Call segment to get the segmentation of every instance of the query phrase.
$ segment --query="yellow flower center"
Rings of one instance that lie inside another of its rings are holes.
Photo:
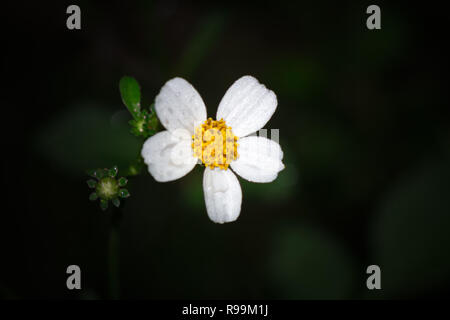
[[[194,156],[201,160],[203,164],[211,169],[218,168],[227,170],[230,163],[238,157],[237,149],[238,145],[237,143],[238,137],[234,136],[231,127],[227,127],[225,121],[222,119],[218,121],[209,118],[202,124],[197,127],[193,136],[192,148],[194,152]]]

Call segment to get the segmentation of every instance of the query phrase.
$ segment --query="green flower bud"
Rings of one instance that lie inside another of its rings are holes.
[[[110,200],[116,197],[118,193],[119,189],[119,184],[117,180],[113,178],[109,177],[101,178],[97,185],[96,190],[97,193],[101,199]]]
[[[121,202],[119,198],[126,198],[130,196],[128,190],[121,188],[127,184],[128,180],[124,177],[117,177],[118,171],[117,165],[109,169],[103,169],[89,170],[88,174],[97,179],[89,179],[87,182],[89,188],[95,188],[95,191],[89,195],[89,200],[94,201],[100,198],[100,206],[103,210],[107,210],[109,201],[111,201],[115,207],[119,207]]]

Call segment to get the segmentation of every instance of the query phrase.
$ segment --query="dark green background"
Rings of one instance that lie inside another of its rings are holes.
[[[216,225],[207,218],[202,191],[202,170],[201,166],[179,181],[159,184],[147,172],[128,181],[131,197],[124,202],[120,234],[120,298],[267,298],[284,299],[417,298],[449,296],[450,279],[450,141],[447,76],[446,13],[436,2],[414,6],[411,2],[378,3],[382,12],[382,30],[370,31],[366,28],[366,9],[372,2],[277,1],[270,4],[163,1],[109,2],[78,1],[82,14],[82,30],[66,30],[66,7],[72,3],[12,5],[2,10],[2,22],[6,23],[2,61],[3,77],[6,82],[2,96],[2,176],[3,186],[0,228],[0,298],[59,298],[82,299],[111,297],[108,277],[109,263],[108,244],[111,212],[102,213],[97,203],[89,202],[85,169],[119,165],[119,170],[138,154],[142,142],[128,133],[127,121],[131,119],[121,101],[117,84],[123,75],[134,76],[142,86],[145,107],[150,105],[164,83],[174,76],[184,77],[200,92],[212,117],[226,89],[242,75],[253,75],[278,95],[278,109],[266,127],[279,129],[286,168],[272,184],[253,184],[240,179],[243,192],[242,214],[234,224]],[[369,292],[366,287],[366,268],[373,263],[382,267],[382,290]],[[82,291],[66,290],[66,268],[75,263],[82,269]]]

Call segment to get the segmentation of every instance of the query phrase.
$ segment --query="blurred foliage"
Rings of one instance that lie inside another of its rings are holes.
[[[36,135],[34,147],[37,152],[66,172],[77,175],[89,168],[101,166],[111,167],[117,164],[119,168],[128,166],[140,153],[141,142],[131,135],[127,124],[109,122],[112,114],[105,109],[92,104],[69,108],[57,115]]]
[[[194,32],[192,37],[189,41],[178,63],[175,68],[177,76],[188,78],[192,77],[195,70],[199,67],[201,63],[214,46],[214,44],[218,41],[220,34],[223,30],[226,19],[225,13],[217,12],[208,14],[200,23]]]
[[[355,280],[356,266],[351,254],[335,239],[317,229],[306,224],[299,225],[295,223],[281,228],[274,232],[269,263],[269,272],[272,283],[278,292],[277,297],[287,299],[339,299],[352,298],[356,285]]]
[[[371,236],[374,252],[372,260],[380,265],[382,272],[382,297],[391,298],[401,295],[412,297],[420,292],[430,292],[437,287],[450,284],[450,225],[450,162],[432,158],[409,170],[409,174],[402,176],[381,202],[379,212],[374,218]]]
[[[284,55],[271,60],[267,69],[267,74],[268,78],[273,79],[271,86],[277,93],[279,95],[285,99],[295,99],[296,103],[301,104],[311,98],[316,94],[320,94],[320,88],[326,85],[326,76],[315,58],[301,57],[292,54],[290,55]]]

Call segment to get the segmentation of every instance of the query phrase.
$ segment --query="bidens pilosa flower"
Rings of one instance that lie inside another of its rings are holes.
[[[177,78],[168,81],[162,88],[155,100],[155,110],[160,121],[167,130],[160,132],[146,140],[141,153],[151,175],[159,182],[173,181],[189,173],[197,163],[202,163],[205,167],[203,179],[203,186],[207,212],[210,219],[217,223],[231,222],[236,220],[241,212],[242,192],[237,178],[230,168],[243,178],[253,182],[263,183],[272,182],[284,167],[282,161],[283,153],[278,143],[263,137],[249,136],[262,128],[272,116],[277,106],[277,99],[275,94],[251,76],[244,76],[238,80],[228,89],[217,110],[216,120],[207,117],[205,104],[196,90],[185,79]]]

